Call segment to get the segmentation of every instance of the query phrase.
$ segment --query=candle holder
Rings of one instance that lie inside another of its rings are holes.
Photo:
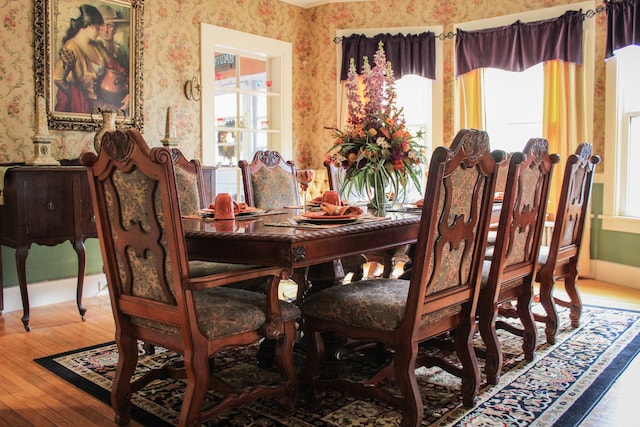
[[[178,145],[181,139],[176,138],[177,133],[175,124],[173,116],[173,112],[172,107],[168,107],[166,117],[166,124],[165,137],[161,141],[165,147],[174,147]]]
[[[34,165],[39,166],[52,165],[60,165],[60,162],[53,158],[51,151],[51,143],[54,139],[49,133],[46,115],[45,100],[43,96],[38,96],[36,100],[36,112],[35,117],[36,133],[32,138],[34,150],[34,154],[31,159],[25,162],[26,165]]]

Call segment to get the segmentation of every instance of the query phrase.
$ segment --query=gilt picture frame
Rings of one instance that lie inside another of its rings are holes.
[[[49,130],[95,131],[102,126],[102,111],[118,111],[118,125],[143,129],[143,79],[142,70],[143,0],[34,0],[35,96],[43,96],[46,102],[46,112]]]

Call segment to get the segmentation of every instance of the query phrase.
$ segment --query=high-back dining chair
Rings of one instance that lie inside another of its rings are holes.
[[[480,289],[481,269],[485,250],[498,161],[502,160],[504,152],[490,153],[488,134],[477,130],[460,130],[450,148],[438,147],[433,151],[425,198],[436,203],[424,203],[416,248],[411,280],[391,279],[364,280],[322,290],[308,297],[301,307],[304,318],[304,334],[308,348],[304,377],[310,385],[311,398],[316,398],[317,389],[344,390],[361,397],[378,399],[399,409],[402,414],[402,426],[419,426],[423,417],[423,404],[414,370],[421,366],[439,366],[462,378],[461,392],[464,406],[472,406],[477,393],[480,374],[472,343],[475,326],[476,305]],[[322,335],[328,330],[355,340],[373,340],[387,346],[393,359],[372,377],[362,381],[345,378],[325,378],[320,372],[325,350]],[[455,348],[461,367],[419,352],[418,344],[451,330],[455,338]],[[394,379],[400,394],[390,392],[385,383]]]
[[[202,169],[199,160],[193,159],[189,161],[178,148],[171,148],[170,153],[174,166],[174,170],[176,178],[176,184],[178,192],[180,209],[182,215],[190,215],[197,214],[202,208],[206,207],[205,202],[205,195],[204,184],[202,176]]]
[[[279,152],[273,151],[257,151],[251,162],[240,160],[238,164],[241,170],[246,203],[250,206],[266,209],[278,209],[287,206],[295,206],[300,205],[298,185],[296,178],[296,168],[293,162],[284,160]]]
[[[487,259],[483,264],[482,285],[478,307],[478,327],[486,347],[486,357],[485,371],[488,383],[496,385],[499,379],[503,360],[501,345],[496,332],[498,327],[523,337],[523,350],[526,360],[532,361],[538,334],[531,308],[533,289],[533,281],[537,268],[538,253],[544,226],[550,184],[554,167],[559,160],[559,156],[548,152],[548,140],[540,138],[531,138],[525,146],[523,152],[515,152],[510,155],[499,222],[496,233],[495,242],[487,251]],[[503,321],[496,321],[498,314],[519,318],[523,328],[517,327]],[[501,303],[508,302],[516,300],[516,309],[499,308]]]
[[[119,356],[111,394],[116,424],[125,425],[130,421],[132,408],[131,395],[152,381],[166,378],[187,379],[179,420],[179,426],[199,425],[230,408],[238,407],[260,397],[278,397],[282,407],[291,408],[295,401],[297,383],[294,370],[292,353],[299,310],[293,305],[279,300],[277,290],[279,279],[287,276],[280,268],[230,265],[228,270],[209,275],[208,263],[188,260],[179,207],[176,180],[171,153],[164,146],[150,149],[137,130],[107,132],[103,137],[99,156],[89,152],[83,155],[82,162],[87,166],[98,231],[116,329],[115,337]],[[264,336],[277,340],[276,354],[280,376],[278,384],[260,384],[250,389],[237,390],[217,374],[211,358],[222,349],[233,346],[244,346],[260,341]],[[138,341],[155,346],[161,346],[183,355],[181,361],[134,377],[138,360]],[[223,285],[260,277],[272,277],[267,295],[232,288]],[[208,389],[213,389],[222,397],[218,404],[203,410],[202,403]]]
[[[539,299],[547,315],[536,315],[536,320],[546,322],[545,335],[549,344],[554,344],[558,325],[558,315],[554,304],[569,308],[572,328],[578,327],[582,308],[581,300],[576,282],[578,275],[578,260],[581,248],[585,219],[588,214],[589,202],[596,165],[600,162],[600,156],[592,154],[592,146],[588,143],[581,143],[574,154],[569,156],[566,163],[558,205],[550,245],[541,247],[539,257],[540,268],[535,281],[540,282]],[[553,297],[554,281],[559,278],[564,278],[564,288],[569,297],[569,301]]]

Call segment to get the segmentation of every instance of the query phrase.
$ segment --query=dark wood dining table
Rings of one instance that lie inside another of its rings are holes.
[[[375,212],[351,223],[337,225],[310,227],[303,225],[287,224],[290,218],[298,217],[300,211],[288,209],[269,214],[257,216],[237,217],[233,220],[204,220],[196,218],[186,218],[182,220],[189,256],[194,259],[245,264],[282,266],[292,273],[297,269],[309,267],[308,279],[314,287],[323,287],[339,283],[344,277],[339,259],[374,250],[382,250],[416,242],[420,220],[419,212]]]

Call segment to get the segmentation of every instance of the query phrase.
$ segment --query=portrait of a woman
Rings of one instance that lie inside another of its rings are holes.
[[[103,44],[98,42],[100,26],[104,24],[104,20],[99,10],[94,6],[82,3],[79,7],[79,16],[70,19],[70,24],[62,40],[62,46],[59,52],[59,56],[53,71],[53,80],[57,89],[55,100],[55,111],[62,112],[89,114],[93,113],[98,105],[98,86],[109,63],[109,56],[105,50]]]

